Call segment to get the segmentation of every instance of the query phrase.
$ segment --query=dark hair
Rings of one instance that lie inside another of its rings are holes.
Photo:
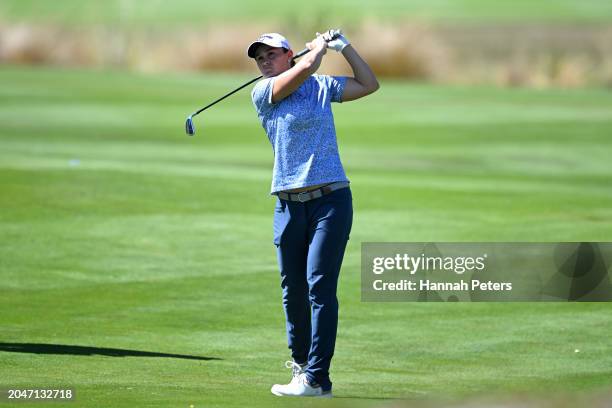
[[[296,62],[295,64],[295,60],[292,59],[291,62],[291,67],[295,66]],[[284,53],[286,54],[289,50],[285,48],[283,48]]]

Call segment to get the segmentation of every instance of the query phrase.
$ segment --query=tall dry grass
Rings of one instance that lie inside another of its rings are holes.
[[[379,76],[404,78],[442,83],[465,83],[539,87],[558,86],[572,87],[589,85],[612,86],[612,26],[542,25],[531,24],[496,26],[479,25],[433,26],[416,23],[386,23],[365,20],[361,25],[347,29],[347,35]],[[194,29],[132,29],[104,26],[81,28],[67,28],[50,25],[33,25],[0,23],[0,63],[37,64],[95,67],[115,67],[141,71],[187,71],[212,70],[256,72],[253,62],[244,55],[248,43],[264,31],[303,32],[287,25],[275,27],[254,24],[234,26],[225,24]],[[342,57],[329,54],[322,69],[329,72],[346,73],[351,72]],[[300,50],[308,39],[288,35],[295,49]]]
[[[598,85],[611,86],[612,79],[612,26],[548,25],[526,24],[522,25],[510,25],[480,26],[475,29],[465,29],[465,27],[446,27],[439,29],[449,49],[453,51],[452,66],[460,69],[451,79],[456,81],[493,83],[510,86],[526,86],[539,87],[558,86],[571,87],[589,85]]]

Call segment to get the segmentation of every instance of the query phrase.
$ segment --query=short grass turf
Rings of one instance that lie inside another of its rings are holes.
[[[269,195],[272,152],[245,90],[196,118],[197,136],[184,136],[184,118],[190,112],[245,81],[247,77],[204,74],[149,76],[112,72],[1,67],[0,80],[0,388],[67,387],[75,389],[77,401],[66,406],[127,406],[263,407],[302,406],[303,401],[278,399],[269,394],[270,385],[290,378],[282,363],[288,358],[271,226],[274,201]],[[578,395],[612,388],[611,306],[607,304],[522,303],[508,304],[393,304],[360,302],[360,242],[372,241],[610,241],[612,236],[612,93],[602,90],[515,90],[431,86],[383,81],[381,91],[363,101],[334,105],[340,149],[354,194],[355,220],[340,279],[340,325],[332,376],[337,406],[384,405],[393,399],[456,399],[487,395],[567,393]]]

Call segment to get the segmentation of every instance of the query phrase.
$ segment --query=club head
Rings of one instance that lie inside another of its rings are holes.
[[[192,136],[195,134],[195,127],[192,119],[192,115],[190,115],[189,117],[188,115],[186,122],[185,127],[187,135]]]

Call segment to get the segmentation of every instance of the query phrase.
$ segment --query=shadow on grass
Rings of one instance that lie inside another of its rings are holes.
[[[21,353],[44,354],[75,355],[84,356],[99,355],[113,357],[157,357],[196,360],[222,360],[219,358],[213,357],[182,355],[122,349],[93,347],[70,345],[47,344],[35,343],[0,343],[0,351]]]
[[[379,400],[400,401],[406,401],[406,398],[392,397],[386,397],[364,396],[355,396],[345,395],[337,396],[339,395],[334,395],[333,399],[354,399],[375,400]]]

